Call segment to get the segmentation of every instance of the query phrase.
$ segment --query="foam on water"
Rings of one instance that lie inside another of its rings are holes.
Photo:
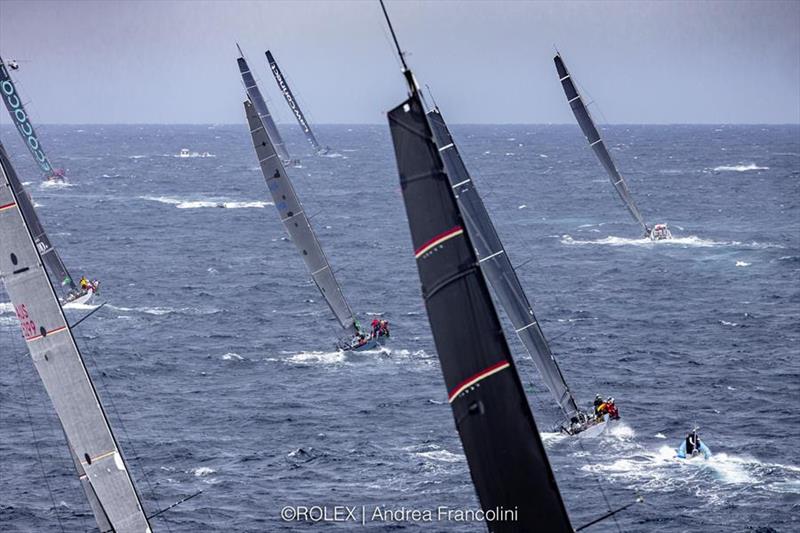
[[[769,170],[769,167],[763,166],[759,166],[753,163],[747,164],[725,165],[714,167],[712,170],[715,172],[743,172],[757,170]]]
[[[286,361],[297,364],[307,365],[311,364],[328,365],[334,365],[344,363],[346,359],[346,353],[338,350],[329,352],[315,351],[304,352],[293,354],[286,358]]]
[[[242,209],[245,208],[263,208],[269,205],[275,205],[271,202],[263,201],[229,201],[222,199],[193,200],[162,196],[158,197],[144,196],[138,198],[146,200],[153,201],[169,205],[175,205],[176,208],[181,209],[214,208]]]

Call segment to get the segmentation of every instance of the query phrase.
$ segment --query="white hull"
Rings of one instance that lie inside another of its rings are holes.
[[[83,305],[88,304],[94,295],[94,290],[90,289],[84,294],[74,299],[64,302],[64,307]]]

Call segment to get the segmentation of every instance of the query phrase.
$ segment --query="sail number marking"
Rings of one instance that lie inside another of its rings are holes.
[[[30,317],[25,304],[20,304],[19,306],[15,306],[15,311],[20,323],[22,329],[23,337],[27,340],[37,336],[37,330],[35,322]]]

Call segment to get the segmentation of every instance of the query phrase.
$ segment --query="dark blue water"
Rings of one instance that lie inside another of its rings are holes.
[[[377,313],[393,323],[393,339],[384,352],[344,355],[332,349],[339,332],[273,211],[245,126],[40,127],[54,163],[67,168],[70,187],[43,187],[29,155],[7,125],[1,136],[38,205],[41,218],[74,274],[99,277],[106,306],[75,331],[150,513],[202,488],[206,492],[152,521],[159,532],[303,530],[307,525],[280,520],[285,505],[338,505],[416,509],[475,509],[477,502],[449,408],[421,297],[388,131],[386,126],[319,127],[319,138],[334,149],[334,157],[312,157],[295,128],[286,128],[290,148],[303,164],[290,172],[352,306],[364,320]],[[603,492],[615,507],[642,495],[646,501],[616,517],[625,531],[797,531],[800,496],[800,362],[800,129],[796,126],[616,126],[604,132],[648,222],[669,222],[676,240],[657,243],[643,242],[576,126],[455,126],[454,135],[521,276],[571,387],[585,404],[598,392],[616,397],[624,423],[610,435],[581,443],[546,432],[559,416],[516,337],[509,339],[574,525],[579,526],[606,512]],[[0,519],[3,531],[86,531],[95,527],[52,410],[27,354],[9,304],[0,304]],[[318,524],[316,530],[482,531],[482,523],[369,522]],[[677,462],[671,451],[694,424],[715,454],[711,461]],[[182,147],[215,157],[175,158]],[[617,531],[611,518],[588,531]],[[91,307],[69,311],[75,320]]]

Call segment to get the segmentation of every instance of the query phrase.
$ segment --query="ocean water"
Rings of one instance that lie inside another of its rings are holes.
[[[245,126],[42,126],[39,133],[56,165],[67,168],[69,186],[45,185],[16,134],[6,123],[0,133],[51,237],[74,274],[100,278],[105,307],[74,330],[150,514],[200,489],[205,492],[152,520],[155,531],[294,531],[313,525],[281,520],[283,506],[340,505],[390,509],[476,509],[478,504],[451,414],[420,292],[387,125],[318,127],[318,137],[333,150],[327,157],[312,156],[295,126],[283,127],[291,151],[302,163],[289,171],[353,309],[366,321],[376,314],[391,321],[393,337],[385,350],[346,355],[333,350],[339,332],[273,211]],[[800,129],[796,126],[611,126],[603,132],[648,222],[669,222],[676,240],[656,243],[643,241],[576,126],[453,126],[453,133],[532,301],[570,386],[585,405],[598,393],[615,396],[624,419],[610,435],[584,442],[549,433],[559,414],[518,340],[509,339],[574,526],[582,525],[639,495],[646,500],[587,531],[797,531],[800,499],[800,361]],[[0,519],[3,531],[91,531],[97,529],[70,461],[56,417],[30,361],[6,294],[0,293]],[[371,521],[322,523],[312,526],[322,531],[484,531],[481,522]],[[672,450],[695,424],[715,455],[710,461],[677,462]],[[100,302],[67,312],[76,321]],[[206,157],[177,158],[182,147]]]

